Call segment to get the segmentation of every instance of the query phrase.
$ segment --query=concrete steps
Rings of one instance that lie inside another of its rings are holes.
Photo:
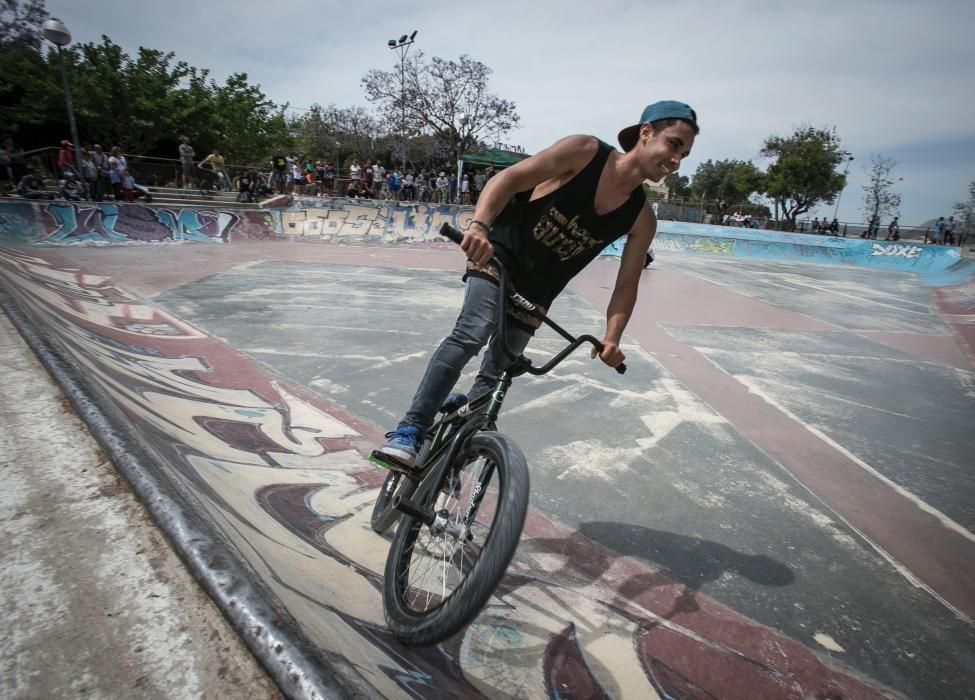
[[[237,209],[256,208],[258,203],[245,203],[237,202],[237,192],[202,191],[194,188],[181,188],[149,187],[152,197],[152,205],[171,206],[183,206],[217,208],[222,210],[227,209]]]

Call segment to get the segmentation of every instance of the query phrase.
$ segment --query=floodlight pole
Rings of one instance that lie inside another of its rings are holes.
[[[81,169],[81,147],[76,126],[70,89],[64,62],[62,47],[68,45],[72,39],[70,33],[64,24],[57,20],[53,19],[44,22],[42,28],[43,33],[46,38],[57,46],[59,62],[66,102],[70,133],[75,152],[75,172],[79,184],[87,195],[87,184]]]
[[[846,166],[844,172],[844,183],[843,188],[837,196],[837,198],[834,210],[834,219],[837,219],[838,215],[838,209],[841,197],[846,184],[846,178],[848,174],[849,170],[850,164],[854,159],[853,155],[849,155],[846,162]]]
[[[402,35],[398,40],[394,39],[388,40],[387,45],[392,50],[399,50],[400,58],[401,98],[401,140],[403,171],[405,174],[406,166],[406,149],[405,126],[405,59],[410,47],[414,42],[418,32],[415,29],[410,36]]]

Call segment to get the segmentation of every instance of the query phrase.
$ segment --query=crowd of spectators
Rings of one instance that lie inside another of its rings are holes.
[[[316,159],[299,157],[296,153],[280,151],[270,160],[267,186],[276,194],[315,196],[335,196],[403,201],[473,204],[489,179],[495,174],[492,166],[463,174],[458,185],[456,174],[450,170],[432,170],[395,167],[388,168],[381,162],[352,160],[346,172],[341,173],[333,161],[326,157]]]
[[[13,192],[27,199],[56,198],[74,201],[84,199],[92,201],[133,201],[137,197],[150,198],[147,188],[137,185],[120,147],[115,146],[106,154],[100,144],[84,144],[78,151],[80,157],[77,163],[74,144],[66,139],[60,142],[56,163],[54,167],[54,185],[45,182],[41,169],[29,163],[23,151],[17,147],[11,136],[5,134],[0,145],[2,160],[0,172],[4,193]]]
[[[313,158],[299,157],[296,152],[281,150],[275,153],[265,168],[242,168],[229,165],[217,147],[201,160],[186,136],[180,136],[177,154],[176,179],[166,177],[161,181],[177,188],[236,192],[240,202],[253,202],[270,195],[337,196],[415,202],[474,204],[488,181],[495,173],[493,166],[464,172],[459,181],[455,171],[447,167],[440,169],[387,167],[380,161],[354,159],[342,170],[328,157]],[[120,147],[114,146],[107,153],[100,144],[83,144],[77,164],[75,145],[66,139],[60,142],[56,163],[44,169],[30,165],[9,135],[2,138],[2,166],[0,174],[0,191],[34,199],[39,198],[102,201],[132,201],[138,197],[150,198],[148,188],[138,184]]]

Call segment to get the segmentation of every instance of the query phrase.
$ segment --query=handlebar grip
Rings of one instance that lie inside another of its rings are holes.
[[[625,374],[627,368],[625,364],[626,363],[619,363],[621,364],[617,365],[615,369],[616,369],[617,373],[622,374],[620,375]]]
[[[456,244],[460,245],[463,239],[463,233],[449,223],[445,222],[441,227],[439,233]]]

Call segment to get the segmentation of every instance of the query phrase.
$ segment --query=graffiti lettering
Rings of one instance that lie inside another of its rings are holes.
[[[873,242],[870,256],[880,256],[903,257],[910,259],[914,259],[918,257],[923,250],[923,247],[915,245],[898,244],[885,245]]]

